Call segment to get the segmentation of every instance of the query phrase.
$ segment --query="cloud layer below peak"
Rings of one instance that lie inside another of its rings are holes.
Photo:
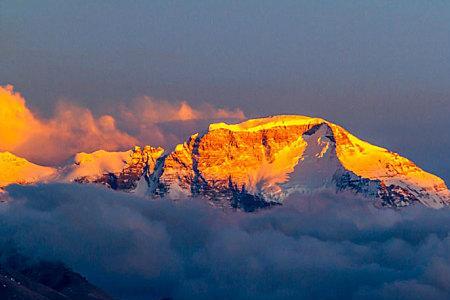
[[[176,299],[448,299],[450,295],[450,237],[450,209],[433,210],[418,206],[397,210],[376,209],[368,202],[351,195],[324,194],[305,196],[296,195],[289,199],[284,206],[251,214],[215,209],[200,201],[188,200],[177,202],[162,200],[151,201],[123,193],[118,193],[93,186],[62,185],[14,186],[8,187],[9,201],[0,205],[0,240],[3,248],[13,246],[29,257],[62,261],[120,299],[161,299],[165,297]]]

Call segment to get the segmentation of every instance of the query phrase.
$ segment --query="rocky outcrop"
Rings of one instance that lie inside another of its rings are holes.
[[[61,179],[64,181],[72,181],[80,183],[98,183],[106,185],[113,189],[130,191],[136,189],[139,181],[143,176],[147,177],[153,173],[157,159],[165,152],[161,147],[156,148],[149,146],[142,147],[135,146],[132,150],[124,152],[108,152],[101,150],[90,154],[84,153],[77,154],[74,160],[74,164],[63,170]]]

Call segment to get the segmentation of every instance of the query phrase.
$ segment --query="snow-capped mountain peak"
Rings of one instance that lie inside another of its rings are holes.
[[[169,196],[178,197],[180,191],[192,195],[210,194],[212,198],[222,195],[227,198],[252,196],[265,201],[279,203],[291,192],[310,192],[318,189],[331,188],[342,190],[352,190],[367,196],[381,199],[383,205],[394,206],[402,206],[417,202],[434,207],[441,207],[450,201],[449,192],[443,180],[436,176],[422,170],[409,160],[383,148],[375,146],[357,138],[341,127],[323,119],[300,116],[285,115],[251,120],[238,124],[229,125],[224,123],[212,124],[206,133],[192,136],[188,141],[166,157],[159,180]]]
[[[125,152],[109,152],[101,150],[91,153],[80,153],[75,156],[73,163],[60,169],[57,177],[54,169],[38,166],[32,167],[29,162],[22,162],[31,170],[28,174],[39,174],[36,180],[52,178],[61,181],[73,181],[81,183],[102,183],[114,189],[130,191],[154,197],[164,196],[175,199],[200,196],[217,205],[234,207],[246,210],[281,204],[287,196],[293,193],[309,193],[322,190],[349,191],[374,199],[380,205],[397,207],[418,203],[437,208],[450,204],[450,193],[442,179],[421,169],[412,162],[398,154],[359,139],[343,128],[324,119],[292,115],[283,115],[250,120],[237,124],[216,123],[210,125],[206,132],[194,134],[187,141],[176,146],[173,151],[165,154],[163,148],[137,147]],[[3,182],[7,184],[14,182],[13,178]]]

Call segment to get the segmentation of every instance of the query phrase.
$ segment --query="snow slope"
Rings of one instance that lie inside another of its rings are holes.
[[[56,169],[49,167],[42,166],[32,163],[9,152],[0,152],[0,188],[12,184],[16,183],[21,184],[27,184],[34,183],[40,181],[47,181],[53,178],[56,174]]]

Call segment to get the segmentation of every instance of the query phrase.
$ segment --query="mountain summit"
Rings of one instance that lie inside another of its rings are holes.
[[[52,180],[103,183],[113,188],[130,191],[151,196],[164,196],[174,199],[196,196],[206,197],[215,205],[230,206],[249,211],[262,207],[281,204],[286,197],[293,193],[309,193],[322,190],[349,191],[374,199],[380,206],[401,207],[416,203],[438,208],[450,203],[450,193],[442,179],[421,169],[409,160],[383,148],[372,145],[354,136],[342,127],[320,118],[290,115],[284,115],[250,120],[239,124],[212,123],[206,132],[194,134],[185,143],[177,145],[173,151],[165,154],[163,149],[147,146],[142,149],[138,147],[126,152],[112,152],[98,151],[91,154],[77,154],[74,164],[61,169],[57,178]]]
[[[422,170],[409,160],[385,149],[372,145],[357,138],[341,127],[322,119],[288,115],[256,119],[237,124],[230,125],[224,123],[212,124],[207,132],[191,136],[187,142],[179,145],[159,163],[149,180],[150,194],[164,194],[176,198],[185,195],[207,195],[213,201],[224,199],[231,201],[232,205],[246,209],[251,209],[255,206],[281,203],[285,197],[294,192],[306,193],[324,189],[330,189],[338,191],[349,190],[380,201],[384,206],[404,206],[417,202],[433,207],[440,207],[450,202],[450,194],[443,180]]]

